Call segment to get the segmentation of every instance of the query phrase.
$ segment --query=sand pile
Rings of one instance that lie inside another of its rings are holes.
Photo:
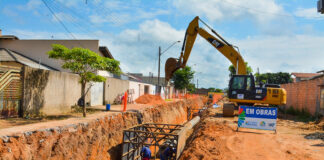
[[[180,160],[192,159],[193,160],[210,159],[235,159],[236,157],[232,154],[231,150],[227,147],[226,139],[222,138],[225,135],[229,136],[234,134],[234,133],[233,129],[225,125],[221,122],[219,121],[215,121],[215,119],[210,119],[206,118],[208,119],[204,119],[195,127],[195,131],[192,136],[190,144],[188,144],[189,147],[185,149],[185,150],[180,158]]]
[[[137,104],[162,104],[167,103],[160,97],[162,96],[154,95],[144,94],[146,95],[143,95],[137,98],[135,101]]]
[[[223,94],[214,94],[213,97],[213,104],[217,103],[219,101],[223,98]]]

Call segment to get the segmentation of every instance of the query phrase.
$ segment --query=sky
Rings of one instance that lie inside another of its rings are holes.
[[[240,52],[244,59],[252,68],[255,74],[259,68],[259,73],[274,72],[316,72],[324,69],[324,15],[317,13],[317,0],[141,0],[14,0],[0,0],[0,27],[3,35],[15,35],[22,39],[99,39],[100,45],[108,47],[115,59],[120,61],[123,72],[140,73],[147,75],[151,72],[156,76],[158,72],[158,47],[162,47],[161,66],[161,75],[164,76],[164,65],[167,58],[172,57],[179,57],[186,28],[194,17],[198,16],[230,43],[239,47]],[[196,72],[193,81],[201,87],[227,88],[229,77],[228,68],[231,64],[226,58],[201,37],[197,36],[197,40],[194,46],[187,64]],[[165,51],[170,45],[179,40],[181,41]],[[209,31],[204,25],[199,25]]]

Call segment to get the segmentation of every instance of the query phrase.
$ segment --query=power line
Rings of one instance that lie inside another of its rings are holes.
[[[55,7],[63,12],[65,12],[63,8],[64,8],[68,11],[72,11],[70,12],[73,14],[81,20],[85,20],[83,21],[88,23],[83,23],[82,25],[78,23],[77,23],[77,19],[74,19],[73,16],[70,17],[73,18],[73,21],[71,21],[76,23],[80,26],[82,26],[81,28],[85,26],[83,25],[89,25],[89,27],[92,27],[97,29],[99,29],[94,26],[95,25],[90,25],[92,24],[87,22],[89,22],[88,19],[85,19],[85,16],[80,15],[72,9],[65,6],[65,5],[58,1],[54,1],[56,2],[52,1],[55,3],[51,3],[54,5],[52,6],[57,6]],[[57,4],[58,3],[60,4]]]
[[[53,3],[45,3],[44,0],[41,0],[44,2],[51,12],[55,17],[56,19],[60,19],[54,14],[53,14],[55,10],[63,13],[68,12],[66,13],[71,13],[73,14],[66,18],[69,18],[70,20],[71,21],[67,21],[72,24],[72,25],[80,30],[81,30],[87,34],[87,31],[90,36],[89,32],[91,32],[91,29],[89,28],[94,28],[98,29],[95,25],[83,16],[81,15],[71,8],[66,6],[62,3],[58,1],[49,1]],[[109,22],[121,23],[120,19],[118,19],[113,13],[112,15],[112,10],[106,7],[105,8],[103,4],[98,4],[100,5],[93,5],[93,7],[97,8],[94,10],[98,15],[103,14],[103,16],[111,17],[110,18],[112,21]],[[155,57],[154,60],[153,64],[154,64],[153,68],[156,68],[157,61],[157,57]],[[66,24],[65,24],[61,21],[59,21],[65,29],[66,27],[67,31],[69,31]],[[152,42],[151,46],[158,46],[157,43]],[[87,23],[82,24],[81,25],[79,20],[86,22]],[[102,12],[99,13],[100,9]],[[100,36],[97,35],[98,39]],[[92,36],[94,35],[92,34],[91,34]]]
[[[48,5],[45,0],[42,0],[42,1],[51,13],[64,28],[76,41],[77,39],[72,33],[65,25],[56,15]]]
[[[88,23],[83,23],[83,24],[82,26],[79,22],[78,24],[79,19],[78,18],[74,18],[74,17],[70,15],[65,17],[68,18],[68,22],[69,22],[76,28],[83,31],[84,32],[89,32],[85,26],[85,24],[86,24]],[[51,5],[51,8],[53,8],[53,10],[57,10],[58,12],[62,12],[64,15],[65,10],[63,10],[63,8],[61,6],[57,5],[56,6],[53,2]]]

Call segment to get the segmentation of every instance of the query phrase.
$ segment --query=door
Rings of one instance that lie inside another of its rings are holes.
[[[144,85],[144,94],[149,94],[149,85]]]
[[[102,105],[103,105],[104,89],[103,90],[104,86],[104,83],[102,82],[93,82],[93,86],[91,88],[91,106]]]

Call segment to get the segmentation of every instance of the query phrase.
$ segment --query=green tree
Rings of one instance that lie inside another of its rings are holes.
[[[235,75],[236,74],[236,70],[233,65],[230,65],[228,69],[230,72],[230,76]],[[247,74],[249,74],[253,72],[252,68],[251,67],[250,65],[249,67],[247,62],[245,62],[246,70],[247,70]]]
[[[291,83],[292,81],[291,75],[289,73],[283,72],[280,72],[276,73],[261,73],[263,74],[257,73],[255,75],[256,83],[260,83],[260,82],[264,83],[275,84],[280,84]]]
[[[223,90],[218,88],[214,90],[216,91],[214,92],[219,92],[217,93],[223,92]]]
[[[174,83],[176,89],[186,89],[190,90],[190,87],[192,87],[191,83],[190,83],[194,76],[194,71],[191,70],[191,67],[187,66],[184,68],[180,69],[175,72],[174,73],[172,79],[172,80]]]
[[[96,82],[101,82],[106,81],[104,77],[94,74],[99,70],[105,70],[116,74],[120,74],[119,61],[112,59],[99,56],[98,54],[88,49],[82,48],[77,48],[69,49],[62,45],[58,44],[52,44],[52,50],[48,52],[49,58],[58,59],[63,61],[62,68],[68,69],[72,72],[77,74],[80,76],[81,90],[82,94],[81,98],[84,100],[86,88],[86,84],[91,81]],[[83,116],[86,117],[86,108],[83,103]]]
[[[195,85],[194,83],[190,83],[187,88],[188,92],[191,93],[195,93],[196,90]]]
[[[211,88],[213,87],[207,89],[209,89],[209,92],[223,92],[223,90],[218,88]]]
[[[208,92],[215,92],[215,88],[211,87],[207,89],[210,91]]]

